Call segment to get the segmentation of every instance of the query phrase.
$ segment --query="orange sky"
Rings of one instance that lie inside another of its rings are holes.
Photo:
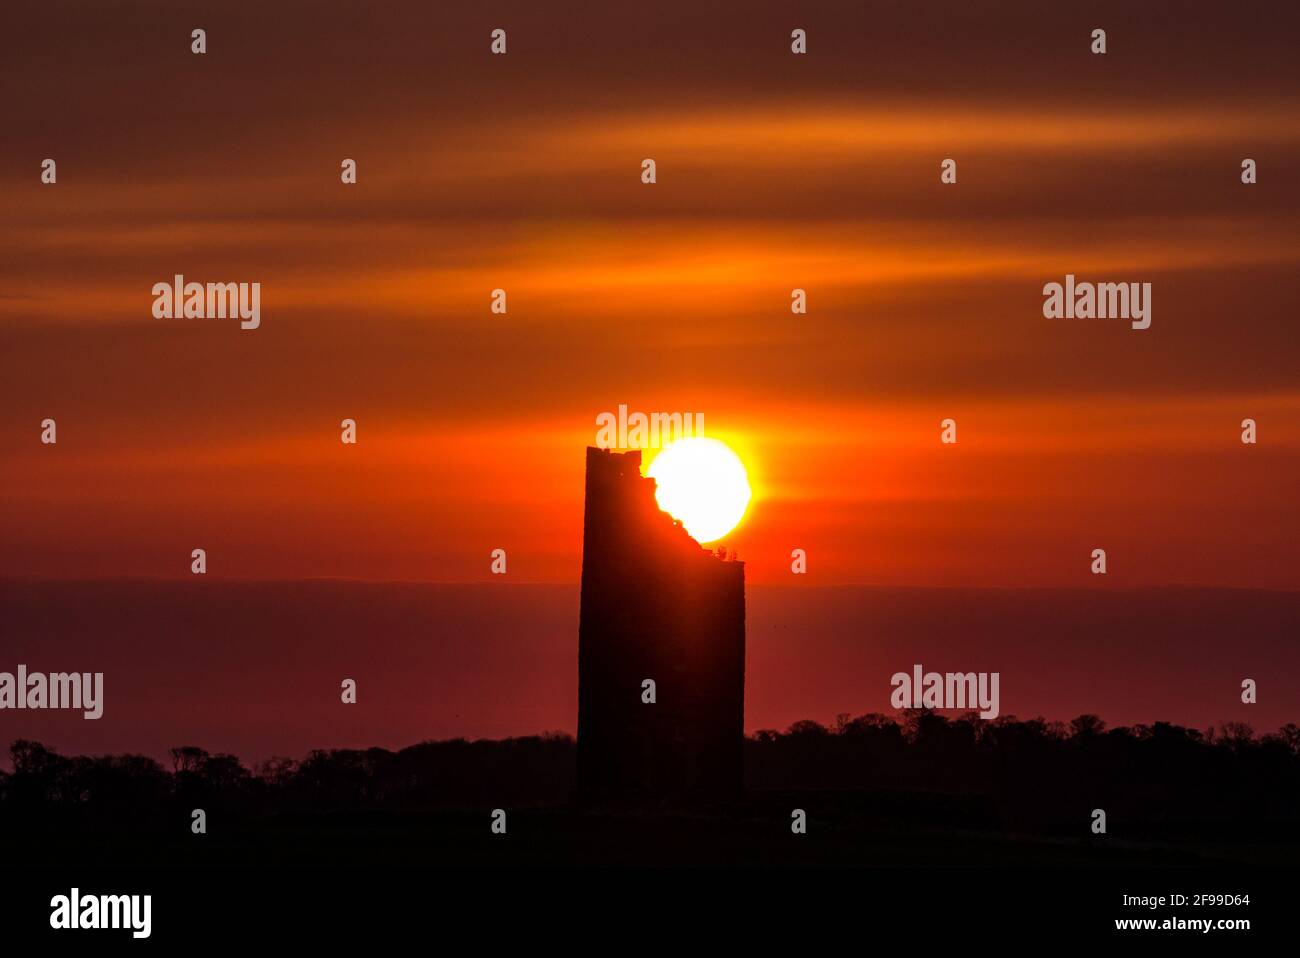
[[[799,20],[783,5],[658,5],[630,15],[507,4],[481,15],[397,2],[379,19],[357,4],[334,12],[154,3],[123,9],[20,2],[0,63],[0,100],[8,105],[0,171],[0,396],[0,575],[187,576],[190,549],[206,547],[213,576],[486,580],[492,548],[507,548],[512,576],[524,581],[577,581],[583,461],[601,411],[702,411],[708,433],[732,441],[750,466],[758,498],[731,543],[757,583],[789,581],[789,550],[808,549],[810,582],[1086,586],[1090,549],[1106,547],[1114,581],[1295,587],[1300,423],[1298,305],[1300,92],[1283,31],[1221,4],[1096,4],[1086,16],[1023,2],[993,15],[830,4]],[[1153,283],[1153,325],[1043,319],[1041,286],[1065,276]],[[192,280],[261,282],[263,325],[152,318],[150,287],[178,273]],[[487,55],[492,27],[508,28],[508,56]],[[787,52],[792,26],[809,30],[809,56]],[[1091,56],[1087,35],[1107,26],[1111,53]],[[188,53],[193,26],[209,30],[209,54]],[[359,184],[339,184],[341,158],[358,160]],[[790,315],[791,288],[808,290],[809,314]],[[338,442],[342,418],[358,420],[359,445]],[[959,444],[939,445],[939,421],[957,420]],[[1239,443],[1242,418],[1259,421],[1259,445]],[[58,420],[58,446],[39,444],[39,422]],[[58,185],[39,184],[40,160],[58,160]],[[939,184],[942,158],[958,159],[958,184]],[[508,315],[488,312],[492,288],[508,290]],[[1259,184],[1240,184],[1240,161],[1258,160]],[[639,183],[641,158],[656,158],[658,184]]]

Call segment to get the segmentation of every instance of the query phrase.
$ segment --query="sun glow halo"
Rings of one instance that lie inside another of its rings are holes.
[[[734,529],[744,515],[752,495],[745,468],[738,456],[723,442],[713,438],[695,437],[680,439],[666,446],[649,465],[646,475],[657,482],[656,499],[661,509],[680,521],[691,536],[701,543],[715,542]]]

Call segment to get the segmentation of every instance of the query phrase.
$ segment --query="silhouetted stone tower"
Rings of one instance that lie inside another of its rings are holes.
[[[743,563],[719,558],[701,546],[654,502],[655,481],[641,477],[639,450],[620,454],[588,447],[586,463],[584,535],[579,638],[578,796],[584,801],[654,798],[730,799],[742,791],[745,618]],[[656,681],[656,704],[643,704],[641,683],[648,678]]]

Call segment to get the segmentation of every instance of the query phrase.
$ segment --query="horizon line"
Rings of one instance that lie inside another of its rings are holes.
[[[1210,590],[1255,593],[1300,594],[1300,588],[1258,587],[1235,585],[1173,581],[1160,583],[1107,585],[1010,585],[889,583],[865,582],[810,583],[746,582],[746,588],[799,590],[852,589],[1008,592],[1093,592],[1102,593],[1181,590]],[[527,586],[531,587],[580,588],[581,579],[565,580],[546,579],[503,581],[498,578],[454,579],[430,579],[364,578],[349,576],[306,576],[294,578],[248,578],[204,573],[203,578],[226,585],[276,585],[331,584],[435,586],[455,587],[480,586],[497,588]],[[196,579],[195,575],[135,575],[54,577],[50,576],[0,574],[0,584],[69,584],[154,583],[178,584]]]

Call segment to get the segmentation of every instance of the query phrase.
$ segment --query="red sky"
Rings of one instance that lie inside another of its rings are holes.
[[[482,15],[405,4],[338,8],[148,4],[125,7],[20,3],[7,35],[1,93],[9,107],[0,173],[6,228],[0,241],[4,575],[185,575],[191,547],[207,547],[212,574],[241,578],[335,576],[455,581],[484,579],[491,548],[506,547],[519,580],[574,582],[579,564],[581,465],[602,410],[702,411],[708,432],[734,441],[752,469],[759,498],[733,539],[756,582],[786,580],[790,548],[806,548],[818,582],[1020,585],[1078,584],[1092,547],[1107,547],[1115,580],[1292,587],[1296,565],[1297,363],[1297,79],[1284,54],[1296,17],[1203,4],[1093,5],[1087,14],[1026,3],[998,11],[831,4],[799,18],[782,6],[660,5],[636,14],[506,4]],[[1153,283],[1153,326],[1043,319],[1041,286],[1065,275]],[[263,327],[152,318],[150,286],[179,272],[194,280],[261,282]],[[486,53],[492,26],[508,28],[508,56]],[[809,30],[810,55],[788,53],[789,29]],[[36,441],[45,416],[60,424],[57,448]],[[360,444],[342,447],[337,423],[357,419]],[[1244,417],[1260,422],[1257,447],[1237,441]],[[958,446],[939,445],[939,421],[958,421]],[[341,158],[358,160],[359,184],[339,184]],[[1110,52],[1091,55],[1088,33],[1107,27]],[[189,53],[189,29],[208,30],[209,53]],[[942,158],[958,159],[958,184],[938,183]],[[787,309],[793,287],[809,291],[806,317]],[[38,182],[45,156],[59,161],[57,186]],[[508,315],[487,310],[494,287],[509,291]],[[1259,184],[1239,183],[1244,156],[1259,162]],[[645,156],[657,159],[659,183],[638,182]]]
[[[576,730],[578,593],[577,585],[339,583],[232,583],[194,577],[184,581],[0,583],[7,639],[0,672],[24,662],[31,671],[91,670],[104,672],[103,717],[88,721],[78,711],[0,711],[0,746],[20,737],[34,738],[67,754],[136,752],[165,757],[168,748],[186,743],[231,752],[252,763],[273,755],[302,756],[312,748],[399,748],[425,739],[498,737]],[[784,728],[803,718],[831,724],[838,713],[890,712],[891,674],[921,664],[928,671],[997,671],[1001,715],[1066,721],[1082,713],[1100,714],[1111,726],[1166,721],[1199,728],[1243,721],[1264,732],[1297,720],[1295,688],[1300,681],[1300,593],[1236,590],[1116,588],[1108,583],[1078,590],[938,589],[751,585],[747,590],[745,728]],[[340,679],[357,681],[357,704],[339,704]],[[1241,678],[1258,682],[1258,703],[1240,702]]]
[[[751,468],[759,498],[733,540],[756,582],[787,581],[790,549],[805,548],[818,582],[1007,585],[1078,585],[1092,547],[1107,547],[1116,582],[1294,586],[1300,339],[1295,333],[1300,85],[1286,55],[1297,17],[1207,3],[998,8],[826,5],[799,17],[782,5],[661,5],[635,14],[508,4],[478,15],[407,3],[342,7],[178,4],[107,6],[19,3],[7,34],[1,94],[9,106],[0,175],[6,229],[0,241],[4,575],[186,575],[191,548],[206,547],[212,575],[242,578],[321,576],[452,581],[485,579],[491,548],[506,547],[519,580],[574,582],[579,565],[582,451],[606,409],[702,411],[708,433],[734,441]],[[1153,283],[1153,325],[1043,319],[1041,286],[1070,272],[1082,278]],[[179,272],[194,280],[261,282],[263,325],[153,319],[151,285]],[[508,55],[487,54],[492,27],[508,28]],[[791,27],[808,30],[810,55],[789,54]],[[40,420],[58,420],[58,447],[38,444]],[[357,419],[360,444],[342,447],[337,423]],[[1109,53],[1088,52],[1092,27],[1108,28]],[[339,184],[341,158],[358,160],[359,184]],[[809,314],[789,313],[791,288],[808,290]],[[1259,421],[1259,445],[1238,442],[1244,417]],[[939,421],[953,417],[959,445],[939,445]],[[209,53],[188,52],[192,27],[208,30]],[[939,184],[942,158],[958,159],[958,184]],[[38,182],[45,156],[59,161],[57,186]],[[639,183],[641,158],[657,159],[659,183]],[[508,315],[488,312],[494,287],[509,291]],[[1259,184],[1240,184],[1241,159],[1259,162]]]
[[[756,494],[750,514],[731,537],[753,587],[852,585],[1099,589],[1180,584],[1294,590],[1300,549],[1300,337],[1296,334],[1300,248],[1300,78],[1294,67],[1297,7],[1209,2],[941,4],[657,4],[630,11],[517,3],[457,11],[426,3],[79,3],[18,0],[0,34],[0,197],[0,578],[189,580],[190,550],[206,548],[211,579],[488,582],[491,550],[508,550],[510,583],[576,584],[580,566],[583,454],[606,410],[693,411],[747,461]],[[179,272],[191,280],[262,283],[262,327],[244,332],[235,321],[153,319],[151,286]],[[1084,280],[1152,283],[1152,324],[1043,318],[1041,288],[1069,272]],[[545,709],[439,714],[438,730],[504,734],[564,722],[569,661],[552,661]],[[812,682],[783,700],[768,680],[780,671],[751,674],[752,726],[854,708],[849,695]],[[1197,721],[1241,717],[1181,704],[1165,711]],[[381,738],[425,737],[401,722],[368,730]],[[1090,551],[1107,549],[1109,576],[1089,575]],[[488,54],[492,28],[508,29],[508,55]],[[834,675],[837,659],[823,649],[808,674]],[[809,55],[788,52],[792,28],[808,30]],[[808,551],[808,576],[790,575],[791,549]],[[1092,28],[1108,30],[1107,55],[1088,52]],[[358,445],[339,443],[341,419],[358,421]],[[192,28],[207,29],[208,54],[189,53]],[[342,158],[358,161],[357,185],[339,183]],[[808,315],[789,312],[792,288],[807,290]],[[58,420],[58,445],[39,443],[44,418]],[[957,159],[958,183],[940,184],[940,161]],[[1242,419],[1258,421],[1259,444],[1240,443]],[[776,618],[754,619],[750,636],[775,636]],[[958,444],[938,442],[944,418],[957,420]],[[508,290],[508,314],[488,310],[495,287]],[[57,185],[39,182],[44,158],[58,160]],[[33,623],[17,652],[51,640]],[[657,160],[658,183],[639,182],[644,157]],[[573,639],[570,618],[558,614],[545,628]],[[1258,184],[1239,181],[1245,157],[1258,162]],[[1075,654],[1066,643],[1056,664],[1067,675]],[[1124,641],[1145,642],[1152,617]]]

